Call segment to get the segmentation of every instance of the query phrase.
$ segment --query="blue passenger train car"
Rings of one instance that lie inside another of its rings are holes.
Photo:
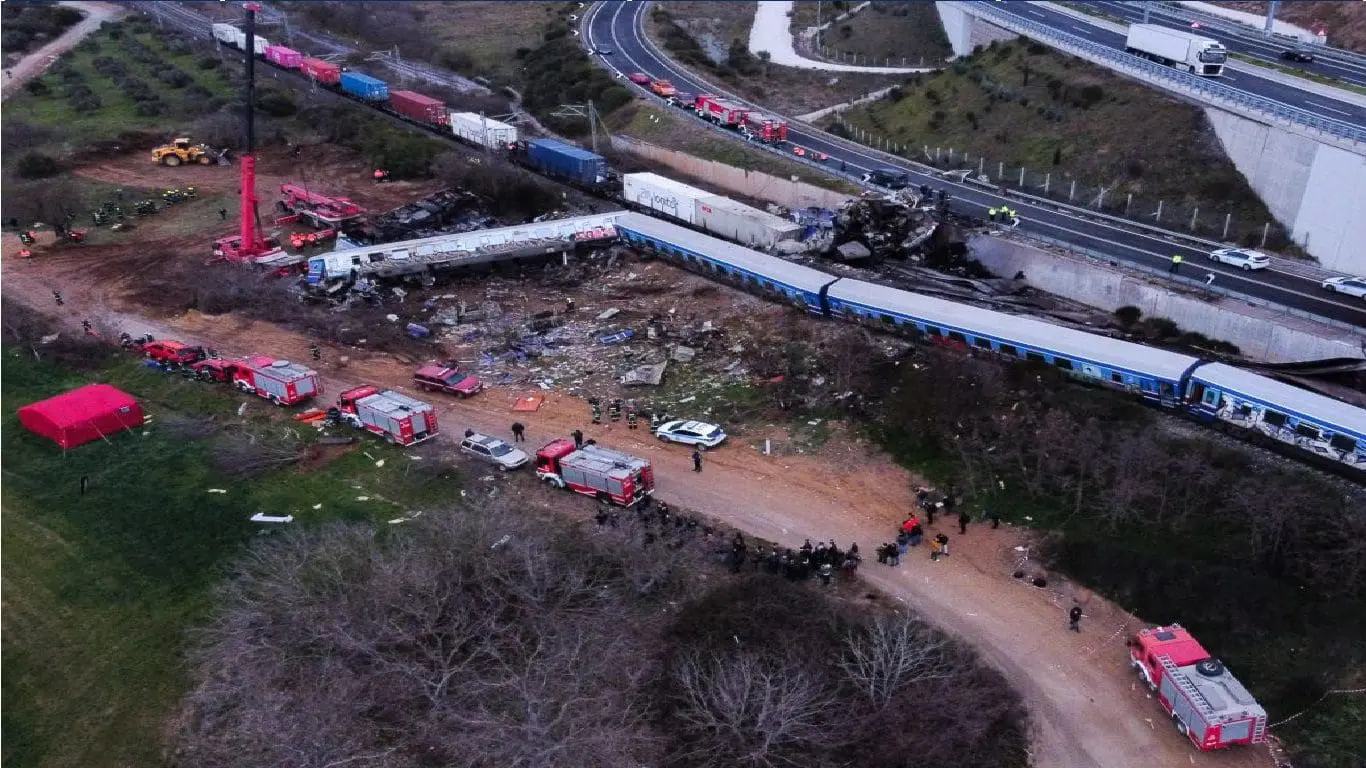
[[[723,280],[771,298],[783,297],[815,314],[826,314],[824,297],[826,288],[838,280],[835,276],[813,269],[774,258],[741,246],[639,213],[630,212],[623,215],[617,222],[618,233],[627,242],[713,278]]]

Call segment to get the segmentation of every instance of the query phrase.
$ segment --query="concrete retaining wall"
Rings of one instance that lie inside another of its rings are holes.
[[[1336,357],[1361,357],[1361,347],[1339,330],[1319,327],[1305,320],[1263,308],[1254,307],[1229,299],[1207,301],[1195,292],[1187,292],[1152,283],[1135,274],[1082,257],[1066,255],[990,236],[974,236],[969,242],[970,254],[995,273],[1007,277],[1023,270],[1027,283],[1036,288],[1111,312],[1122,306],[1137,306],[1145,315],[1169,318],[1181,328],[1235,344],[1250,359],[1266,362],[1295,362]]]
[[[779,203],[790,208],[814,207],[837,208],[852,196],[798,181],[782,178],[756,171],[750,171],[715,161],[698,158],[679,151],[670,150],[637,140],[613,136],[612,141],[614,148],[647,158],[724,190],[752,198]]]
[[[936,2],[935,6],[947,37],[956,56],[965,56],[970,54],[977,45],[985,46],[996,40],[1012,40],[1018,35],[988,23],[967,12],[954,2]]]
[[[1291,231],[1293,239],[1319,260],[1324,268],[1354,274],[1366,274],[1366,216],[1360,215],[1360,201],[1366,198],[1366,157],[1217,109],[1209,108],[1205,111],[1227,155],[1279,221]]]

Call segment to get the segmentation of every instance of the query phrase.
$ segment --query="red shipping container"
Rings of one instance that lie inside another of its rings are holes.
[[[270,62],[280,67],[293,70],[299,69],[303,58],[302,53],[281,45],[270,45],[265,48],[265,59]]]
[[[389,92],[390,101],[395,111],[411,119],[434,125],[446,125],[448,121],[448,111],[443,101],[412,91],[400,90]]]
[[[300,66],[301,71],[309,77],[327,85],[338,85],[341,75],[341,66],[317,59],[307,57],[302,59]]]

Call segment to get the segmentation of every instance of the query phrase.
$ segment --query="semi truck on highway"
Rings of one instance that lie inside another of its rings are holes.
[[[1162,64],[1185,70],[1195,75],[1214,77],[1221,75],[1228,55],[1227,49],[1215,40],[1190,33],[1153,24],[1130,24],[1126,41],[1126,51]]]

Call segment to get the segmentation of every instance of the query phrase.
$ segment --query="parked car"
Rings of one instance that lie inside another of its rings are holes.
[[[1315,54],[1313,50],[1305,47],[1294,47],[1281,52],[1280,57],[1287,60],[1308,63],[1315,61]]]
[[[188,345],[182,342],[171,340],[154,340],[141,345],[141,350],[146,357],[160,362],[184,365],[190,365],[208,357],[203,347]]]
[[[649,86],[650,90],[659,96],[666,98],[672,97],[678,92],[670,81],[661,79],[652,81]]]
[[[476,377],[462,372],[452,363],[433,363],[422,366],[415,372],[413,378],[418,387],[426,391],[438,391],[456,395],[465,398],[481,392],[485,385]]]
[[[706,448],[716,447],[726,439],[727,435],[719,426],[699,421],[685,420],[673,420],[660,425],[656,430],[656,435],[661,441],[672,442]]]
[[[1265,269],[1270,266],[1270,259],[1267,255],[1254,250],[1242,248],[1225,248],[1212,251],[1209,255],[1210,260],[1219,263],[1239,267],[1246,271]]]
[[[647,86],[652,82],[652,78],[647,74],[640,72],[636,72],[628,75],[628,79],[632,82],[638,85]]]
[[[1320,287],[1330,292],[1340,293],[1359,298],[1366,299],[1366,279],[1355,277],[1337,277],[1324,280]]]
[[[514,470],[528,463],[530,459],[528,454],[511,446],[501,439],[477,433],[468,433],[461,442],[459,450],[480,460],[495,464],[503,471]]]

